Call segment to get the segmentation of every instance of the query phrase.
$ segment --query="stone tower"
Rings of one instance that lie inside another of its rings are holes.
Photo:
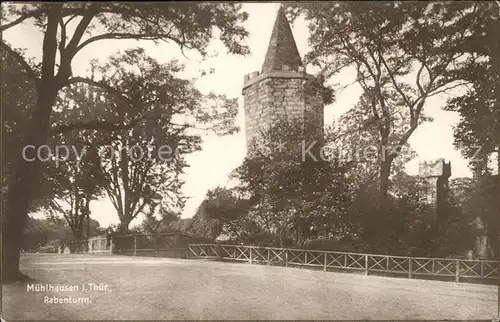
[[[314,142],[316,150],[322,146],[323,136],[323,102],[318,89],[313,85],[315,77],[306,73],[301,59],[288,21],[282,5],[278,11],[262,68],[262,70],[245,75],[243,89],[246,131],[247,153],[250,156],[256,152],[254,144],[258,141],[262,134],[267,132],[272,126],[283,119],[289,122],[297,122],[306,129],[306,135],[300,143],[308,147]]]

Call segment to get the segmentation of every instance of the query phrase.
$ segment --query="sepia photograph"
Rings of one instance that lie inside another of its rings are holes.
[[[75,2],[1,2],[1,244],[1,321],[246,320],[500,320],[500,0],[490,1],[268,1]]]

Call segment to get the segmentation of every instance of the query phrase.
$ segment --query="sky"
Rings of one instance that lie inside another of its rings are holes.
[[[210,135],[203,137],[202,150],[189,155],[187,159],[190,167],[185,170],[183,193],[189,198],[182,215],[184,219],[192,216],[208,190],[225,184],[229,173],[241,164],[246,154],[242,89],[244,75],[261,69],[279,4],[275,3],[245,3],[242,8],[250,14],[245,26],[250,34],[245,43],[250,47],[251,55],[245,57],[227,54],[225,49],[219,40],[213,40],[210,46],[210,50],[219,54],[203,61],[195,54],[189,52],[185,58],[178,48],[170,44],[155,45],[151,42],[128,40],[106,40],[93,43],[84,49],[76,56],[72,67],[74,75],[84,76],[89,74],[89,60],[96,58],[104,61],[107,56],[128,48],[143,47],[147,53],[163,63],[175,58],[186,64],[185,77],[198,77],[201,69],[213,68],[215,72],[198,79],[195,84],[201,91],[207,93],[211,91],[239,99],[239,111],[237,122],[241,129],[237,134],[221,137]],[[426,115],[432,117],[433,121],[420,125],[411,138],[409,143],[419,156],[407,165],[407,173],[414,175],[418,174],[418,162],[444,158],[452,163],[452,177],[472,176],[466,162],[453,146],[453,127],[459,120],[458,114],[441,110],[447,97],[443,95],[429,99],[425,109]],[[40,60],[42,35],[37,28],[27,22],[6,31],[2,36],[8,43],[17,48],[25,48],[27,56]],[[356,83],[339,93],[334,103],[325,107],[325,124],[329,124],[356,104],[361,91],[360,87]],[[105,226],[119,222],[116,212],[108,198],[91,202],[91,216]],[[293,24],[292,29],[301,57],[309,51],[307,26],[305,21],[299,19]],[[352,83],[355,78],[354,70],[344,70],[334,80],[343,84]],[[131,227],[139,224],[143,219],[139,217],[131,223]]]

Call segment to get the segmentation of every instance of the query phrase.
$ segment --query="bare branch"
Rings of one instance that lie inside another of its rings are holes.
[[[136,125],[141,121],[147,119],[157,119],[157,117],[151,116],[142,116],[137,118],[126,124],[120,123],[116,123],[104,121],[97,121],[75,122],[68,124],[60,125],[52,128],[52,134],[60,134],[69,132],[73,130],[95,130],[108,131],[123,130],[132,128]]]
[[[56,61],[57,45],[57,31],[61,15],[61,8],[62,4],[55,4],[50,6],[47,19],[47,24],[46,31],[44,35],[42,48],[43,54],[42,60],[41,77],[41,82],[51,81],[54,76],[54,69]]]
[[[368,71],[373,79],[376,80],[376,76],[366,59],[356,52],[356,50],[351,43],[350,43],[343,37],[341,37],[341,39],[345,47],[351,56],[353,56],[360,61],[365,65]]]
[[[182,48],[187,47],[187,41],[182,41],[174,37],[172,37],[170,33],[161,33],[150,35],[139,34],[121,33],[107,33],[93,37],[92,37],[84,41],[76,48],[76,52],[80,51],[83,48],[93,42],[101,40],[109,40],[116,39],[114,40],[123,39],[148,40],[154,40],[169,39],[175,42]]]
[[[100,88],[126,101],[130,100],[124,95],[124,93],[109,85],[101,81],[101,82],[93,80],[88,78],[80,77],[73,77],[69,79],[68,78],[66,85],[69,85],[79,83],[84,83],[88,85]]]
[[[469,84],[469,82],[465,81],[453,85],[445,88],[442,88],[444,85],[442,86],[437,87],[431,91],[429,91],[426,97],[431,97],[445,92],[450,90],[461,86],[465,86]],[[436,90],[440,88],[441,88],[443,89],[438,90]]]
[[[422,72],[425,67],[425,63],[423,61],[417,73],[416,78],[416,84],[421,95],[422,95],[424,94],[424,90],[422,86],[421,87],[420,79]]]
[[[397,82],[393,74],[393,73],[388,66],[385,59],[382,57],[381,56],[381,60],[389,75],[394,86],[396,90],[401,96],[407,105],[409,107],[413,106],[407,97],[401,89],[397,83]]]
[[[75,18],[79,16],[76,14],[72,15],[69,19],[66,20],[68,21],[64,22],[64,26],[67,26],[69,23],[70,22]]]
[[[378,84],[381,77],[381,63],[380,65],[381,56],[382,56],[380,52],[378,52],[379,60],[377,61],[373,52],[368,48],[366,48],[368,53],[372,59],[373,62],[377,71],[376,78],[375,76],[374,81]]]
[[[85,31],[94,17],[94,13],[89,8],[86,12],[78,24],[66,48],[61,50],[60,64],[59,69],[57,74],[57,78],[61,85],[71,76],[71,64],[72,60],[76,53],[76,49]],[[64,24],[61,25],[63,28]],[[61,19],[62,22],[62,16]]]
[[[66,25],[63,20],[63,17],[61,17],[59,22],[61,30],[61,40],[59,44],[59,47],[60,57],[63,57],[66,44],[66,36],[67,38],[66,31]]]
[[[428,74],[429,79],[434,79],[434,77],[432,71],[428,66],[426,62],[422,62],[422,63],[426,70]]]
[[[94,15],[90,10],[87,14],[83,16],[75,30],[75,31],[69,43],[68,42],[67,50],[70,56],[70,59],[75,55],[77,51],[78,45],[85,31],[94,17]]]
[[[418,126],[419,125],[415,122],[410,125],[410,129],[401,137],[398,143],[399,146],[402,146],[407,143],[407,142],[411,136]]]
[[[20,16],[20,17],[13,21],[4,25],[0,26],[0,31],[2,32],[21,23],[27,19],[31,18],[36,17],[44,13],[45,13],[46,10],[42,8],[30,12]]]

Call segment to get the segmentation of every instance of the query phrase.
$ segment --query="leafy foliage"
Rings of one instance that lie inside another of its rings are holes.
[[[55,244],[55,246],[59,246],[61,241],[66,241],[74,238],[72,230],[64,220],[59,218],[48,218],[40,219],[29,217],[26,228],[23,233],[23,239],[22,248],[28,252],[34,252],[38,250],[38,247],[50,244]],[[94,236],[102,234],[103,230],[97,221],[91,219],[90,228],[90,235]]]
[[[142,231],[149,234],[163,233],[167,233],[175,231],[174,224],[180,220],[180,214],[170,211],[163,207],[161,207],[159,211],[160,218],[156,218],[154,210],[146,213],[146,216],[142,223],[141,228]]]
[[[464,42],[470,29],[468,22],[477,17],[479,9],[472,4],[456,3],[436,4],[426,3],[388,2],[366,3],[342,2],[340,3],[325,3],[293,4],[289,11],[294,16],[303,14],[309,23],[311,51],[305,58],[308,62],[321,68],[323,75],[328,78],[346,67],[354,67],[357,72],[356,81],[364,91],[357,110],[363,114],[362,130],[372,127],[376,129],[377,136],[375,142],[379,147],[379,153],[393,147],[384,158],[380,157],[379,190],[382,197],[387,196],[392,163],[418,126],[427,119],[423,112],[425,105],[429,98],[465,83],[453,70],[462,66],[467,66],[475,62],[475,57],[454,48]],[[461,17],[451,14],[452,10],[461,12]],[[414,82],[408,82],[413,77]]]
[[[265,133],[257,144],[261,147],[260,152],[245,159],[243,165],[236,170],[234,175],[241,184],[238,193],[249,201],[251,209],[248,215],[250,220],[256,223],[265,233],[277,236],[280,239],[274,242],[281,244],[288,243],[302,244],[308,239],[315,237],[356,238],[356,229],[352,226],[342,205],[344,201],[349,199],[349,190],[344,181],[343,169],[328,161],[303,158],[299,146],[302,138],[306,137],[305,129],[299,123],[292,121],[282,121],[271,128],[269,132]]]
[[[164,199],[164,203],[173,209],[179,209],[183,207],[184,200],[180,191],[182,183],[180,176],[187,165],[183,156],[200,148],[201,139],[200,134],[207,129],[215,130],[220,134],[234,131],[234,120],[237,110],[236,101],[212,93],[204,95],[198,91],[190,80],[181,79],[177,75],[184,68],[174,60],[163,65],[146,55],[142,49],[134,49],[110,58],[108,62],[97,69],[113,88],[120,88],[119,95],[104,95],[102,100],[96,100],[91,108],[80,107],[73,110],[79,112],[80,124],[72,123],[73,130],[90,132],[94,139],[93,144],[102,144],[98,149],[104,181],[103,187],[117,210],[124,233],[128,228],[128,224],[148,207],[150,202],[150,194],[160,194]],[[104,133],[102,129],[92,129],[97,124],[103,124],[101,119],[112,120],[118,124],[128,124],[132,126],[112,127]],[[54,128],[67,132],[66,124],[62,123]],[[88,87],[88,91],[96,91],[94,96],[100,96],[98,88]],[[89,100],[85,100],[81,103],[88,104]]]
[[[485,41],[484,47],[488,49],[482,62],[461,69],[456,72],[468,80],[471,85],[465,94],[451,99],[447,103],[446,110],[458,112],[461,118],[454,130],[455,144],[470,161],[470,165],[479,173],[488,172],[486,160],[490,155],[496,152],[498,165],[500,165],[500,83],[500,64],[498,56],[500,49],[500,42],[493,28],[488,28],[485,33],[478,30],[474,37],[479,37]],[[485,21],[500,27],[500,20],[498,17],[495,22]],[[472,53],[476,49],[469,49]]]
[[[14,174],[14,169],[17,161],[13,156],[22,152],[23,141],[22,134],[22,129],[26,125],[36,101],[36,85],[25,66],[21,54],[13,50],[9,45],[2,41],[1,46],[1,75],[2,73],[1,96],[2,130],[1,140],[3,151],[11,151],[11,153],[1,153],[2,201],[2,210],[6,203],[5,199],[9,180]]]
[[[235,191],[227,188],[218,187],[208,191],[205,198],[200,205],[193,217],[194,223],[194,229],[196,234],[213,240],[219,237],[225,237],[226,239],[243,241],[255,233],[255,224],[248,219],[249,203],[246,199],[239,197]]]
[[[120,88],[114,88],[103,79],[96,81],[92,79],[73,75],[72,66],[74,57],[84,48],[97,41],[116,39],[129,39],[173,42],[179,46],[181,50],[188,49],[195,51],[205,57],[209,41],[217,36],[231,54],[248,54],[248,49],[241,41],[248,35],[242,24],[247,18],[247,14],[241,11],[241,4],[208,3],[204,4],[186,3],[100,3],[45,3],[43,4],[12,4],[2,8],[3,19],[1,28],[2,32],[31,18],[43,33],[43,43],[41,47],[41,62],[36,66],[30,66],[24,59],[28,72],[35,80],[37,96],[32,115],[28,123],[20,129],[24,145],[32,145],[36,148],[46,143],[54,133],[60,133],[78,129],[104,129],[111,130],[133,128],[135,124],[147,116],[142,115],[128,124],[117,124],[115,120],[92,120],[87,123],[76,122],[71,124],[63,124],[58,128],[52,129],[51,116],[59,94],[62,89],[72,84],[83,83],[98,87],[124,101],[127,106],[134,106],[136,97],[128,97],[121,95]],[[2,262],[9,263],[3,270],[5,280],[15,280],[26,277],[19,272],[19,245],[22,232],[26,222],[30,203],[36,198],[43,173],[41,162],[37,161],[30,163],[17,154],[16,166],[7,187],[6,214],[4,224]],[[134,114],[127,111],[129,117]]]
[[[465,212],[471,217],[479,217],[481,220],[485,229],[489,241],[490,253],[491,257],[499,258],[500,254],[499,244],[500,240],[500,216],[498,212],[500,205],[500,175],[494,175],[486,174],[472,186],[471,192],[463,206]]]

